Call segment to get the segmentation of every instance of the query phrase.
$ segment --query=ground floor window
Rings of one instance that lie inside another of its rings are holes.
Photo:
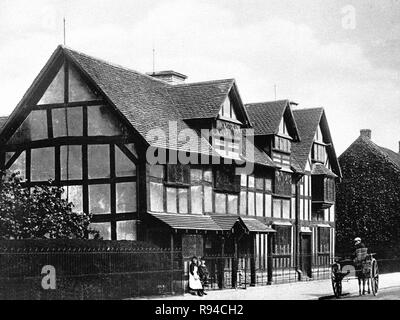
[[[318,227],[317,240],[318,238],[318,252],[321,253],[329,253],[330,251],[330,228],[324,227]]]
[[[137,241],[137,224],[136,220],[131,220],[127,221],[116,221],[116,240],[122,240]],[[101,223],[91,223],[89,228],[95,230],[99,232],[99,236],[104,240],[112,240],[112,233],[111,231],[113,222],[103,222]]]
[[[273,243],[273,253],[276,255],[290,255],[291,253],[291,236],[292,238],[291,226],[275,226],[276,233],[274,234]]]
[[[291,199],[275,198],[273,200],[273,217],[289,219],[291,218]]]

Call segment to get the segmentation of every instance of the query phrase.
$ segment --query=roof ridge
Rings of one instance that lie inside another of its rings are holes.
[[[224,79],[210,80],[196,82],[188,83],[182,83],[170,86],[172,87],[172,88],[189,86],[193,86],[206,84],[210,84],[220,82],[235,82],[235,79],[233,78],[228,78]]]
[[[271,101],[257,102],[249,103],[245,104],[246,107],[250,107],[259,105],[275,103],[285,102],[289,102],[291,100],[287,99],[282,99],[280,100]]]
[[[319,110],[323,111],[326,110],[322,107],[314,107],[310,108],[303,108],[293,109],[293,112],[300,111],[312,111]]]
[[[126,67],[121,65],[95,56],[89,55],[83,52],[76,50],[64,45],[60,45],[60,46],[63,50],[67,50],[72,52],[90,59],[96,60],[100,62],[108,65],[112,67],[137,74],[158,83],[166,85],[167,87],[170,86],[174,86],[162,80],[158,79],[146,74],[131,68]]]

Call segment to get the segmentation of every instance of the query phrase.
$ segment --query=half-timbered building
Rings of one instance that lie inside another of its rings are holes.
[[[231,257],[215,267],[229,270],[231,284],[236,285],[238,268],[244,263],[250,266],[250,283],[255,284],[259,276],[269,284],[279,274],[288,274],[294,279],[313,277],[313,268],[327,263],[334,254],[335,200],[335,180],[341,177],[324,109],[297,109],[296,104],[287,100],[243,105],[235,80],[231,79],[191,83],[185,82],[186,76],[173,71],[144,74],[59,46],[10,116],[0,120],[1,168],[19,171],[27,186],[52,182],[65,188],[64,197],[75,204],[75,210],[93,213],[92,228],[98,230],[103,239],[148,241],[162,247],[180,247],[186,259],[193,255]]]

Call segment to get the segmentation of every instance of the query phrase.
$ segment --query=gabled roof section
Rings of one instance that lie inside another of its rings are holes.
[[[179,84],[170,87],[168,90],[172,96],[182,118],[185,119],[208,118],[215,118],[217,115],[222,105],[229,93],[233,85],[234,81],[233,79],[224,79],[226,80],[207,81],[205,82]]]
[[[186,83],[174,85],[169,87],[168,90],[182,119],[186,120],[199,119],[215,119],[218,115],[224,102],[229,95],[236,107],[235,112],[239,120],[245,125],[249,125],[250,121],[240,96],[236,83],[234,79],[223,79],[221,80],[217,80],[193,83]]]
[[[78,69],[91,84],[111,105],[133,129],[137,133],[148,143],[154,146],[185,151],[199,150],[200,153],[215,154],[210,144],[198,133],[197,145],[188,144],[187,141],[178,141],[176,133],[191,128],[183,119],[195,116],[204,117],[210,115],[217,116],[220,106],[231,91],[238,92],[233,79],[212,81],[201,83],[175,86],[147,75],[87,55],[63,46],[58,46],[48,61],[9,118],[5,126],[12,130],[17,125],[14,120],[20,120],[22,112],[35,103],[33,97],[38,94],[39,88],[43,87],[43,82],[57,67],[61,65],[64,57]],[[162,141],[148,141],[147,135],[151,129],[162,129],[168,139],[167,144]],[[170,122],[174,123],[177,129],[170,132]],[[240,96],[237,97],[241,103]]]
[[[279,130],[279,125],[284,117],[288,126],[288,130],[291,136],[296,140],[300,140],[300,135],[298,131],[296,122],[291,109],[289,100],[278,100],[278,101],[247,104],[245,106],[246,110],[253,125],[255,135],[267,135],[278,134]]]
[[[400,172],[400,154],[393,151],[387,148],[383,147],[380,146],[374,143],[371,139],[361,136],[359,136],[340,156],[339,158],[341,158],[347,153],[351,151],[354,146],[358,144],[362,144],[366,146],[372,152],[377,155],[382,159],[382,161],[387,163],[391,165],[396,171]]]
[[[62,48],[68,57],[92,80],[110,101],[114,105],[139,133],[144,139],[151,130],[157,128],[162,130],[169,138],[169,133],[174,134],[168,125],[170,121],[176,123],[177,131],[190,128],[181,119],[180,115],[168,90],[169,84],[133,70],[118,66],[73,50],[66,48]],[[184,143],[179,143],[175,135],[169,142],[169,146],[173,149],[181,150]],[[158,147],[166,147],[162,142],[146,141]],[[206,146],[209,142],[204,142]]]
[[[308,109],[302,109],[294,110],[293,113],[301,135],[301,141],[292,144],[292,155],[300,166],[305,169],[314,140],[315,134],[320,124],[322,132],[325,142],[327,145],[327,151],[332,169],[337,176],[341,177],[341,170],[336,155],[325,113],[324,108],[312,108]]]

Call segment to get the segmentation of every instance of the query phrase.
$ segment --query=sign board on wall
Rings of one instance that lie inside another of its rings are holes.
[[[186,234],[182,236],[182,254],[184,258],[190,258],[194,256],[201,257],[204,255],[204,242],[203,235],[198,235]]]

